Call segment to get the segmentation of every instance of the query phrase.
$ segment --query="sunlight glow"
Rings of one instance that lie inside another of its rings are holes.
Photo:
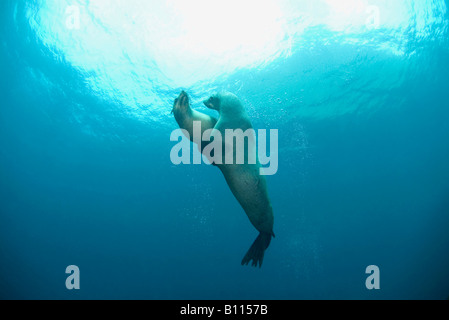
[[[311,40],[327,42],[330,35],[335,42],[363,46],[368,45],[396,55],[405,55],[408,41],[429,37],[433,23],[446,14],[445,1],[397,0],[226,0],[114,0],[30,0],[34,5],[27,6],[27,17],[32,28],[42,43],[54,53],[58,61],[65,60],[82,74],[92,89],[103,97],[110,96],[131,108],[142,110],[141,105],[153,105],[162,103],[155,91],[192,87],[230,75],[241,69],[255,69],[263,67],[278,59],[287,58],[299,50],[309,47],[305,36],[311,30],[320,30],[326,38],[320,39],[321,32]]]
[[[97,19],[96,24],[103,27],[104,31],[114,32],[115,38],[126,44],[126,51],[131,52],[140,51],[141,55],[151,57],[162,73],[173,86],[188,86],[198,81],[219,75],[229,70],[260,65],[275,58],[286,49],[282,42],[285,37],[283,26],[282,15],[274,0],[229,0],[225,2],[218,0],[195,0],[143,1],[117,0],[112,8],[107,0],[89,1],[85,11]],[[84,33],[82,42],[90,40],[89,32]],[[103,47],[98,46],[99,51]]]

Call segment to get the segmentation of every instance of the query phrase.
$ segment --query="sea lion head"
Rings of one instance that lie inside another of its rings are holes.
[[[220,107],[221,103],[219,95],[217,95],[219,94],[211,96],[208,100],[203,101],[204,105],[210,109],[218,111],[220,111]]]
[[[243,106],[237,96],[229,92],[224,91],[216,94],[212,96],[207,100],[204,101],[205,106],[211,109],[220,112],[243,110]]]

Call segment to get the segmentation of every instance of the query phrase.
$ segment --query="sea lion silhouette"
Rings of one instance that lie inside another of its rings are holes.
[[[268,196],[266,178],[260,174],[261,166],[258,159],[252,165],[246,158],[243,164],[226,164],[225,160],[220,164],[212,163],[220,169],[224,176],[231,191],[242,207],[253,225],[260,233],[242,260],[242,265],[248,265],[252,260],[252,266],[262,266],[265,250],[269,247],[271,240],[274,236],[273,229],[274,219],[272,207]],[[224,138],[226,129],[246,131],[253,128],[250,120],[240,100],[233,94],[225,92],[214,95],[204,102],[207,107],[219,112],[219,119],[215,118],[197,111],[191,108],[188,95],[184,90],[174,102],[173,113],[180,128],[187,131],[190,139],[194,142],[194,121],[201,121],[201,135],[207,134],[207,130],[218,130]],[[201,144],[201,153],[207,146],[207,142]],[[246,150],[251,147],[245,146]]]

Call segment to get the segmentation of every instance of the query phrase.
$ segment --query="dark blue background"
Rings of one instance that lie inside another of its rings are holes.
[[[393,88],[375,111],[314,118],[284,113],[280,125],[275,118],[262,115],[254,119],[255,127],[278,127],[280,139],[279,173],[268,180],[275,217],[275,238],[267,253],[261,270],[240,266],[241,259],[257,235],[232,195],[218,170],[207,166],[173,166],[170,161],[170,133],[177,126],[169,114],[171,106],[167,103],[167,117],[161,125],[149,125],[113,112],[113,108],[90,93],[81,76],[62,61],[56,61],[29,28],[24,17],[13,20],[14,1],[1,1],[0,90],[0,298],[7,299],[322,299],[445,299],[449,294],[449,106],[448,98],[449,57],[447,44],[422,48],[416,67],[420,76],[415,78],[411,69],[400,87]],[[279,83],[301,58],[297,55],[257,75],[260,79],[277,77]],[[73,263],[81,269],[81,291],[68,291],[65,287],[65,268]],[[365,268],[373,263],[381,269],[381,291],[368,291],[365,287]],[[233,76],[243,82],[248,81],[246,99],[251,99],[251,90],[262,87],[249,70]],[[42,72],[53,85],[30,79],[30,70]],[[323,52],[318,49],[320,59],[333,52],[345,52],[346,47],[335,47]],[[177,88],[165,94],[168,102],[179,92]],[[253,104],[263,104],[264,95],[254,96]],[[86,106],[84,112],[73,111],[74,104]],[[364,100],[348,99],[354,103],[364,104]],[[349,87],[348,94],[356,92]]]

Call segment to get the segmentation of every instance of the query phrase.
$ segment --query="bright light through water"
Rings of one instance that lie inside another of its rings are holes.
[[[169,91],[175,88],[194,88],[232,74],[241,69],[260,69],[280,59],[287,59],[308,46],[307,35],[312,30],[322,30],[322,42],[334,35],[338,42],[373,46],[379,50],[386,51],[396,55],[411,54],[407,50],[407,42],[418,38],[422,39],[429,35],[433,25],[440,22],[446,11],[445,1],[397,0],[303,0],[188,0],[114,0],[73,1],[67,0],[35,0],[33,5],[28,6],[27,18],[40,40],[58,56],[63,58],[84,77],[91,88],[101,96],[114,98],[134,112],[142,111],[144,106],[158,106],[167,102],[156,93],[162,90]]]

